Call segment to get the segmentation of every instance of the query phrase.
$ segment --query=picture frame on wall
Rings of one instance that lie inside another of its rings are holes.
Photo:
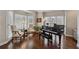
[[[42,23],[42,18],[37,18],[36,22],[40,23],[41,21]]]

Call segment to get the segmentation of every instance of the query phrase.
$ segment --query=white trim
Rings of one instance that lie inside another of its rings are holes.
[[[75,36],[67,34],[66,35],[66,36],[73,37]]]
[[[64,21],[65,19],[64,23],[65,21],[64,28],[64,33],[66,36],[66,27],[67,27],[66,23],[67,19],[66,20],[67,16],[67,12],[65,10],[64,13],[65,11]]]
[[[9,42],[11,39],[8,40],[4,42],[0,43],[0,47],[1,46]]]

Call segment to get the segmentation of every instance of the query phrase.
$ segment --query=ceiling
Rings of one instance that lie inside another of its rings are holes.
[[[53,12],[60,11],[64,11],[62,10],[31,10],[29,11],[38,12]]]

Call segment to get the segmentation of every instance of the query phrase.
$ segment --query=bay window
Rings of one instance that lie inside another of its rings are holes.
[[[15,24],[18,29],[26,29],[30,27],[33,27],[34,20],[32,19],[34,19],[32,15],[30,17],[29,15],[25,15],[15,14]]]

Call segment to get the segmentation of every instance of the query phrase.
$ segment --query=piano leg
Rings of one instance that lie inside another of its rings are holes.
[[[54,48],[57,48],[57,39],[55,34],[54,41]]]
[[[53,48],[52,43],[52,39],[48,39],[48,46],[49,48]]]
[[[59,50],[61,47],[61,35],[59,35]]]
[[[49,43],[50,43],[48,38],[48,42],[47,43],[49,48]]]

